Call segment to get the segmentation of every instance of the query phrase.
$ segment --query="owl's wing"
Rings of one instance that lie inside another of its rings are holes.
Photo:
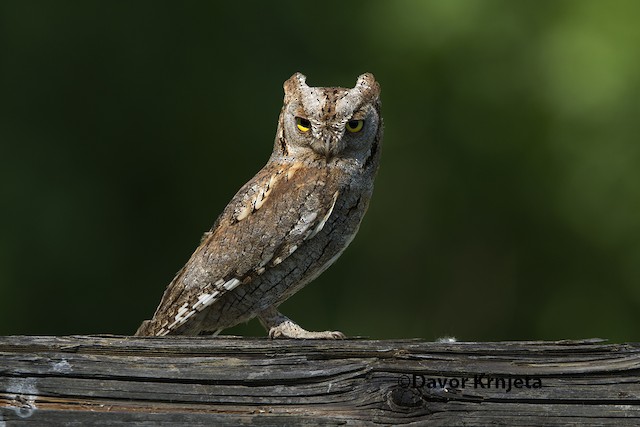
[[[308,240],[313,238],[324,226],[332,212],[339,194],[336,186],[331,184],[337,178],[328,173],[327,168],[317,168],[293,164],[286,167],[266,167],[261,171],[238,192],[215,223],[210,232],[206,233],[201,243],[188,262],[178,273],[165,292],[154,317],[140,334],[151,335],[166,335],[195,318],[195,314],[212,305],[224,295],[237,287],[250,282],[270,268],[279,264]]]

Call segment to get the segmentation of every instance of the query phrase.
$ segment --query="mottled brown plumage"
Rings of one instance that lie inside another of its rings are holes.
[[[302,74],[297,73],[284,83],[285,95],[272,156],[262,170],[240,189],[225,209],[189,260],[168,286],[152,319],[142,323],[135,335],[151,335],[216,333],[257,316],[272,337],[307,338],[343,338],[340,332],[310,332],[303,329],[277,311],[279,305],[330,266],[355,236],[371,197],[374,177],[378,167],[382,134],[378,85],[372,74],[361,75],[353,89],[308,87]]]

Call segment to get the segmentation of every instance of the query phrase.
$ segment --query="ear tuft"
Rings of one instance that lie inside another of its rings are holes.
[[[364,73],[358,77],[356,84],[354,88],[358,90],[365,95],[372,97],[378,97],[380,93],[380,86],[376,80],[373,74],[369,73]]]
[[[306,76],[299,72],[294,73],[289,79],[284,82],[283,86],[285,94],[285,99],[291,98],[296,93],[302,88],[308,87],[306,83]]]

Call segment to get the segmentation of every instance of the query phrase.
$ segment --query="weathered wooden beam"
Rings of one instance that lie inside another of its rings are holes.
[[[429,422],[434,425],[565,425],[572,422],[584,425],[617,425],[621,423],[640,423],[640,344],[607,344],[599,340],[549,342],[439,343],[410,340],[277,341],[249,338],[81,336],[46,337],[10,336],[0,338],[0,427],[18,425],[119,425],[132,423],[149,426],[258,424],[262,425],[393,424]]]

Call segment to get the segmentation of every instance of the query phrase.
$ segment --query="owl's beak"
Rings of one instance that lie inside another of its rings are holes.
[[[315,151],[319,154],[329,159],[336,155],[338,149],[339,137],[329,130],[325,129],[319,129],[314,135],[315,140],[313,144]]]
[[[328,159],[332,154],[332,139],[330,136],[326,136],[324,139],[324,142],[325,154]]]
[[[336,154],[339,138],[331,132],[327,132],[322,135],[321,140],[324,154],[328,160]]]

